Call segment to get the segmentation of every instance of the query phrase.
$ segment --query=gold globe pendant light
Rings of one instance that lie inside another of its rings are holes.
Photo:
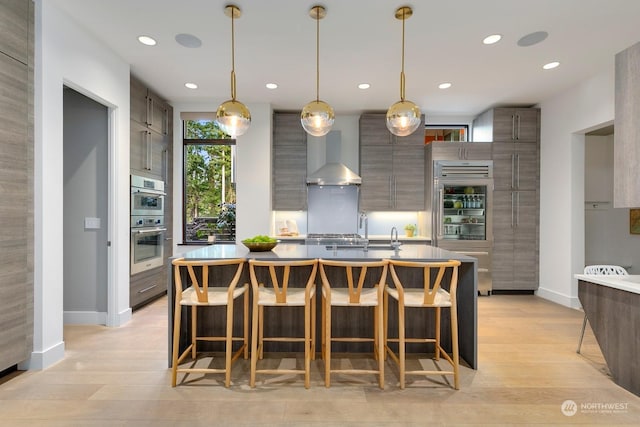
[[[386,116],[386,123],[387,127],[391,133],[397,136],[407,136],[413,133],[419,127],[421,120],[421,115],[420,108],[414,103],[405,99],[405,75],[404,71],[405,43],[405,20],[412,16],[412,8],[405,6],[397,9],[395,13],[395,17],[402,20],[402,63],[400,81],[400,100],[391,106],[388,110]]]
[[[325,102],[319,99],[319,21],[326,16],[326,11],[324,7],[320,6],[315,6],[310,9],[309,15],[316,20],[316,80],[316,99],[305,105],[301,113],[301,123],[306,132],[313,136],[322,136],[327,134],[330,130],[334,122],[335,118],[334,112],[331,106]]]
[[[249,127],[251,120],[251,115],[249,109],[242,103],[236,100],[235,54],[234,49],[235,42],[234,35],[234,19],[241,17],[241,11],[236,5],[229,5],[225,7],[225,15],[231,17],[232,39],[232,51],[231,90],[231,99],[226,101],[219,106],[216,113],[216,122],[222,130],[233,138],[241,135],[245,133]]]

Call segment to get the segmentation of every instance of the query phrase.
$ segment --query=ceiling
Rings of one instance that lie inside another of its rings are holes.
[[[409,4],[413,9],[413,16],[406,21],[405,62],[406,98],[417,103],[427,115],[475,115],[491,107],[509,105],[531,106],[611,66],[616,53],[640,40],[640,0],[464,0],[396,2],[385,0],[326,0],[320,4],[309,0],[238,0],[243,15],[235,21],[235,63],[237,79],[237,98],[246,104],[269,103],[277,110],[301,110],[302,106],[315,98],[315,56],[316,26],[308,11],[317,3],[327,8],[327,17],[320,21],[320,98],[333,106],[337,114],[386,109],[400,98],[399,85],[402,23],[393,16],[397,7]],[[48,0],[56,4],[131,65],[131,71],[171,102],[200,102],[230,98],[231,42],[231,20],[224,13],[226,0]],[[547,39],[533,46],[521,47],[516,44],[521,37],[536,31],[548,31]],[[192,34],[202,40],[201,48],[185,48],[174,40],[179,33]],[[493,33],[502,34],[502,40],[495,45],[483,45],[482,38]],[[153,36],[158,42],[155,47],[144,46],[136,40],[142,34]],[[562,64],[554,70],[543,70],[542,65],[558,60]],[[194,91],[184,87],[185,82],[196,82],[200,87]],[[452,82],[452,87],[445,90],[437,88],[441,82]],[[265,89],[267,82],[278,83],[278,90]],[[358,89],[357,85],[364,82],[372,86],[367,90]]]

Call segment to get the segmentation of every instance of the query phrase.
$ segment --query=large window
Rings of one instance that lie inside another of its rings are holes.
[[[184,198],[183,212],[184,242],[189,243],[222,242],[235,242],[236,195],[234,173],[235,141],[218,128],[213,120],[183,120]]]

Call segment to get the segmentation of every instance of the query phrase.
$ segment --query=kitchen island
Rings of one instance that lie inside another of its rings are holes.
[[[635,394],[640,395],[640,275],[589,275],[577,274],[578,284],[578,296],[615,383]]]
[[[359,261],[364,260],[397,259],[411,261],[437,261],[453,259],[461,261],[457,295],[460,356],[469,367],[477,370],[477,259],[428,245],[402,245],[398,251],[376,245],[365,250],[361,248],[335,248],[322,245],[309,245],[289,243],[279,243],[272,251],[262,252],[250,252],[243,244],[217,244],[194,250],[183,255],[185,259],[198,260],[240,258],[251,259],[270,259],[291,260],[317,258]],[[276,329],[285,334],[296,334],[302,325],[293,317],[280,314],[270,319],[265,312],[265,322],[270,325],[270,330]],[[420,313],[407,311],[407,336],[431,331],[433,327],[432,319],[422,317]],[[356,319],[338,315],[336,319],[342,319],[344,325],[340,325],[340,320],[333,321],[339,332],[342,326],[348,326],[350,330],[362,326],[363,333],[371,328],[366,314],[363,318]],[[169,346],[169,366],[171,362],[173,319],[173,297],[174,293],[173,273],[168,284]],[[222,313],[199,313],[200,333],[211,325],[222,322],[223,318]],[[394,337],[397,330],[397,312],[393,305],[389,311],[389,334]],[[288,343],[273,343],[272,351],[299,351]],[[239,334],[241,327],[241,310],[235,309],[234,320]],[[181,348],[186,348],[188,330],[184,329],[181,333]],[[240,283],[250,283],[249,270],[245,268]],[[181,325],[189,325],[189,313],[184,309]],[[445,328],[442,335],[443,343],[449,343],[449,330]],[[442,324],[447,325],[449,314],[447,310],[443,314]],[[412,345],[407,345],[407,352],[417,351],[424,352],[424,348],[412,349]],[[370,351],[370,346],[364,345],[355,351]],[[318,317],[316,337],[320,337],[320,322]],[[228,272],[218,271],[222,276],[234,273],[232,268]],[[316,279],[317,286],[321,287],[319,273]],[[350,345],[347,351],[354,351]],[[318,304],[318,316],[321,311]],[[320,305],[320,297],[316,301]]]

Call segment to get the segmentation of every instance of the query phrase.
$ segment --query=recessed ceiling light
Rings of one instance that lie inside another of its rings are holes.
[[[190,34],[183,33],[181,34],[177,34],[175,37],[176,42],[181,45],[188,48],[198,48],[202,46],[202,42],[199,38],[195,36]]]
[[[267,83],[266,86],[266,88],[270,89],[274,89],[278,88],[278,85],[275,83]]]
[[[145,45],[152,46],[156,45],[156,40],[149,36],[143,35],[142,35],[138,37],[138,41],[143,44]]]
[[[548,37],[548,33],[545,31],[538,31],[526,35],[521,38],[517,41],[518,46],[525,47],[531,46],[539,43],[543,41]]]
[[[370,88],[370,84],[366,83],[362,83],[358,85],[358,88],[361,89],[368,89]]]
[[[557,61],[553,61],[553,62],[548,63],[543,66],[543,69],[547,70],[552,69],[553,69],[559,66],[561,64]]]
[[[185,87],[189,88],[190,89],[197,89],[198,87],[198,85],[194,83],[188,82],[186,84],[185,82]]]
[[[451,87],[452,85],[452,84],[448,82],[440,83],[438,87],[441,89],[447,89]]]
[[[490,45],[496,43],[501,40],[502,36],[499,34],[494,34],[488,36],[483,39],[483,43],[487,45]]]

